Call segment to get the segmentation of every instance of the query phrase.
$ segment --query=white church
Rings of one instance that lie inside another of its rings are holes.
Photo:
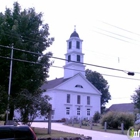
[[[53,99],[49,100],[52,105],[53,112],[52,116],[52,120],[60,120],[63,118],[74,118],[72,117],[81,118],[88,118],[93,117],[94,113],[97,111],[101,112],[100,111],[101,107],[100,99],[101,101],[101,92],[86,79],[85,74],[85,65],[83,64],[84,60],[84,55],[82,52],[82,44],[83,40],[81,40],[75,29],[74,31],[70,36],[70,37],[67,41],[67,52],[65,55],[65,59],[67,59],[66,63],[64,66],[64,77],[55,79],[50,81],[47,81],[41,88],[46,90],[46,92],[44,92],[44,95],[48,95]]]

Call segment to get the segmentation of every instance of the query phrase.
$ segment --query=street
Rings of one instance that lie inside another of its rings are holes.
[[[69,126],[64,125],[61,123],[52,123],[51,127],[52,127],[53,130],[57,130],[67,132],[73,133],[82,134],[86,136],[91,136],[92,138],[92,140],[129,140],[127,136],[125,135],[114,134],[105,132],[94,131],[92,130],[87,130],[78,128],[74,128]],[[48,123],[40,122],[35,122],[31,124],[33,125],[31,126],[43,128],[47,128],[48,127]],[[137,140],[140,139],[140,138],[133,138],[133,140]]]

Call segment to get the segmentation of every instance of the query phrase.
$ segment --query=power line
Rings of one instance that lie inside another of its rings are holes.
[[[140,41],[136,40],[132,38],[121,35],[113,32],[102,29],[98,27],[93,26],[93,27],[102,31],[104,31],[118,36],[131,40],[135,41],[140,42]]]
[[[21,35],[21,39],[24,41],[32,42],[32,43],[36,43],[41,42],[42,43],[40,40],[34,39],[27,37]],[[93,31],[98,33],[101,34],[105,35],[112,38],[123,41],[129,43],[137,45],[139,45],[134,43],[118,38],[116,38],[116,37],[105,34],[104,34],[100,32],[94,31],[93,29]],[[5,35],[14,37],[15,38],[19,38],[16,36],[13,35],[15,34],[11,35],[10,36],[10,31],[9,33],[6,31],[4,31],[8,33],[4,33]],[[49,38],[52,43],[52,39],[54,40],[54,38],[53,38]],[[88,50],[84,50],[87,51],[93,52],[95,51]],[[135,40],[133,39],[129,38],[132,40]],[[111,32],[114,34],[116,33]],[[123,37],[125,37],[124,35]],[[24,43],[26,42],[22,42]],[[108,30],[108,32],[109,32],[109,31]],[[120,36],[121,36],[121,35],[120,34]],[[126,38],[127,38],[127,37],[126,36]],[[24,39],[23,40],[23,38],[24,38]]]
[[[98,20],[101,22],[108,25],[122,30],[136,35],[140,36],[140,34],[127,30],[117,26],[111,24],[103,21]]]
[[[19,36],[21,37],[14,36],[16,35],[10,32],[4,31],[3,35],[4,34],[10,37],[12,37],[18,39],[20,39],[24,42],[22,43],[26,43],[23,41],[27,41],[33,43],[37,43],[40,42],[40,43],[44,42],[37,39],[35,39],[21,35]],[[47,38],[43,38],[47,40],[45,41],[51,41],[51,43],[54,39],[54,37],[53,37],[46,39]],[[7,33],[6,34],[6,32],[7,32]],[[19,34],[18,33],[18,35],[19,35]]]
[[[13,50],[15,50],[27,53],[38,55],[40,56],[44,54],[33,52],[24,50],[16,48],[13,48]],[[0,45],[0,47],[11,49],[11,47],[2,45]]]
[[[70,62],[78,63],[79,64],[85,64],[85,65],[97,67],[106,69],[118,71],[127,73],[130,71],[126,70],[125,70],[114,68],[103,66],[97,65],[86,63],[85,63],[74,61],[71,60]],[[42,54],[33,52],[20,49],[14,48],[12,49],[16,49],[16,50],[25,52],[37,55],[42,56],[44,56]],[[63,58],[50,56],[52,58],[60,60],[67,61],[69,62],[70,61],[68,60]],[[11,49],[11,47],[0,45],[2,47],[8,48]],[[133,72],[139,74],[140,74],[140,72]],[[2,57],[2,56],[1,55],[1,57]],[[36,63],[36,62],[35,61],[35,63]]]
[[[15,58],[11,59],[10,57],[4,57],[0,56],[0,58],[11,60],[20,61],[21,62],[25,62],[33,64],[37,64],[42,65],[41,63],[38,63],[30,61],[23,60],[17,59],[13,59]],[[140,79],[130,78],[119,76],[112,75],[106,74],[102,74],[101,72],[102,75],[112,77],[124,79],[135,80],[136,80],[140,81]],[[65,68],[65,69],[78,71],[80,72],[84,72],[86,71],[76,70],[78,69]],[[64,67],[56,66],[52,66],[54,65],[51,66],[49,67],[60,68],[62,69]],[[123,99],[121,97],[119,98],[111,98],[114,99]],[[125,98],[126,98],[126,97],[122,97]],[[128,98],[129,97],[127,97],[127,98]]]
[[[97,65],[86,63],[79,62],[75,61],[70,61],[66,59],[57,57],[52,57],[52,58],[66,61],[71,62],[77,63],[80,64],[85,64],[85,65],[97,67],[106,69],[118,71],[127,73],[128,72],[130,71],[126,70],[125,70],[113,68],[104,66]],[[140,72],[133,72],[139,74],[140,74]]]
[[[32,52],[30,51],[22,50],[17,48],[13,48],[13,50],[21,51],[27,53],[35,54],[36,55],[40,55],[40,56],[44,54]],[[3,47],[11,49],[11,47],[2,45],[0,45],[0,47]],[[89,51],[91,52],[90,49]],[[118,60],[118,57],[117,58]]]
[[[21,39],[24,41],[33,42],[31,43],[36,43],[41,42],[42,44],[42,41],[35,39],[34,39],[27,37],[21,35]],[[105,34],[103,35],[105,35],[112,38],[123,41],[129,43],[137,45],[140,45],[140,44],[133,43],[119,38]],[[131,40],[135,40],[134,39],[123,36],[109,31],[102,29],[101,30],[107,31],[105,32],[110,32],[110,33],[118,35],[126,38]],[[13,35],[10,35],[10,32],[4,31],[8,33],[3,33],[6,35],[11,37],[18,38],[16,35],[15,37],[13,33]],[[49,38],[48,42],[50,39],[51,43],[53,39],[54,40],[53,36],[52,38]],[[104,34],[97,31],[93,31],[95,30],[92,31],[102,34]],[[96,27],[96,28],[100,29],[101,28]],[[134,41],[136,41],[140,42],[140,41],[136,40]],[[23,38],[24,38],[24,39],[23,40]],[[24,43],[24,42],[23,41],[23,43]]]
[[[132,80],[136,80],[140,81],[140,79],[132,78],[125,77],[113,75],[106,74],[102,74],[102,75],[107,76],[118,78],[127,79]],[[43,65],[41,63],[24,60],[18,59],[13,58],[12,60],[17,61],[29,63],[34,64]],[[0,56],[0,58],[11,60],[11,58],[10,57],[6,57]],[[73,70],[81,72],[86,72],[84,71],[74,69],[66,68],[65,69]],[[64,68],[59,66],[52,66],[54,65],[50,66],[51,67],[60,68]]]
[[[99,34],[103,34],[102,35],[110,37],[118,40],[132,44],[140,46],[140,44],[133,43],[129,41],[127,41],[123,39],[118,38],[107,34],[105,34],[101,32],[95,30],[91,30]]]
[[[140,81],[140,79],[132,78],[125,77],[113,75],[106,74],[100,73],[102,75],[116,78],[120,78],[124,79],[135,80]],[[78,71],[81,72],[85,72],[85,71],[74,69],[69,68],[65,68],[65,69]],[[62,68],[60,69],[64,68],[60,66],[51,65],[53,66],[49,66],[51,67],[58,68]]]
[[[8,57],[0,56],[0,58],[5,59],[17,61],[29,63],[33,64],[37,64],[42,65],[41,63],[30,61],[18,59]]]

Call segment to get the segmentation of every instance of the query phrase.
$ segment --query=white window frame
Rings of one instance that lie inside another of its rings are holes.
[[[77,104],[81,104],[81,96],[79,95],[77,95]]]
[[[77,115],[79,116],[81,112],[80,108],[77,108]]]
[[[70,94],[67,94],[66,101],[68,103],[70,103]]]
[[[87,105],[90,105],[90,96],[87,96]]]
[[[66,115],[70,115],[70,107],[66,107]]]
[[[87,112],[87,116],[90,116],[91,111],[88,107]]]

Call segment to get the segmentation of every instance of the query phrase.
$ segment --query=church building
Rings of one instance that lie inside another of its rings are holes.
[[[66,42],[67,51],[65,55],[65,59],[67,60],[64,66],[64,77],[55,79],[50,81],[47,81],[41,88],[46,90],[46,92],[44,92],[44,95],[48,95],[53,99],[49,100],[52,105],[53,112],[52,116],[52,120],[60,120],[63,118],[88,118],[93,117],[94,113],[97,111],[101,112],[100,111],[101,107],[101,92],[86,79],[85,74],[85,65],[83,64],[84,60],[84,55],[82,52],[82,44],[83,40],[81,40],[75,29],[74,31],[70,36],[70,37]]]

